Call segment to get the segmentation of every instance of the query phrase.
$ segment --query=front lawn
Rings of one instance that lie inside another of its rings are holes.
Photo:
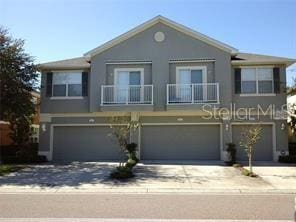
[[[15,172],[19,170],[25,168],[21,166],[11,165],[0,165],[0,176],[3,176],[10,173]]]

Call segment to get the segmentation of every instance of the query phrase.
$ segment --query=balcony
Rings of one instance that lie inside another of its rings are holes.
[[[219,102],[219,83],[201,83],[199,84],[168,84],[167,87],[167,105],[176,105],[197,104],[218,104]]]
[[[153,85],[103,85],[101,88],[101,106],[105,107],[116,106],[120,106],[120,110],[122,110],[124,105],[125,106],[135,108],[139,107],[141,105],[149,105],[153,106]],[[134,109],[127,108],[127,110],[132,110]],[[114,111],[114,108],[110,109]],[[139,109],[143,111],[143,108]]]

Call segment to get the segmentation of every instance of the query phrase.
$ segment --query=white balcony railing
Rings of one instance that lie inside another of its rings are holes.
[[[103,85],[101,88],[101,105],[124,104],[122,105],[135,104],[153,104],[153,85],[127,85],[129,86],[123,85]]]
[[[190,104],[211,103],[219,103],[219,83],[202,83],[200,84],[167,84],[167,104]]]

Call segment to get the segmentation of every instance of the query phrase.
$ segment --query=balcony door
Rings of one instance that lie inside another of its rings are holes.
[[[115,69],[115,100],[119,103],[140,103],[143,98],[142,92],[143,78],[143,69],[142,69],[121,68],[123,69]]]
[[[202,100],[204,96],[204,88],[202,84],[206,82],[206,67],[177,67],[176,74],[176,83],[177,81],[176,90],[176,97],[182,102],[189,102]]]

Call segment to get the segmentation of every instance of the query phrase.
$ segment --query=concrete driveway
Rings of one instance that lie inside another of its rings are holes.
[[[46,191],[61,192],[160,192],[260,192],[264,191],[269,192],[291,192],[296,193],[296,167],[278,166],[258,166],[253,169],[261,177],[257,178],[251,178],[241,175],[239,170],[232,167],[228,167],[216,165],[181,165],[139,164],[135,170],[136,177],[125,181],[114,181],[109,178],[109,172],[118,165],[114,163],[77,163],[68,164],[51,164],[30,166],[18,172],[4,177],[0,177],[0,192]]]

